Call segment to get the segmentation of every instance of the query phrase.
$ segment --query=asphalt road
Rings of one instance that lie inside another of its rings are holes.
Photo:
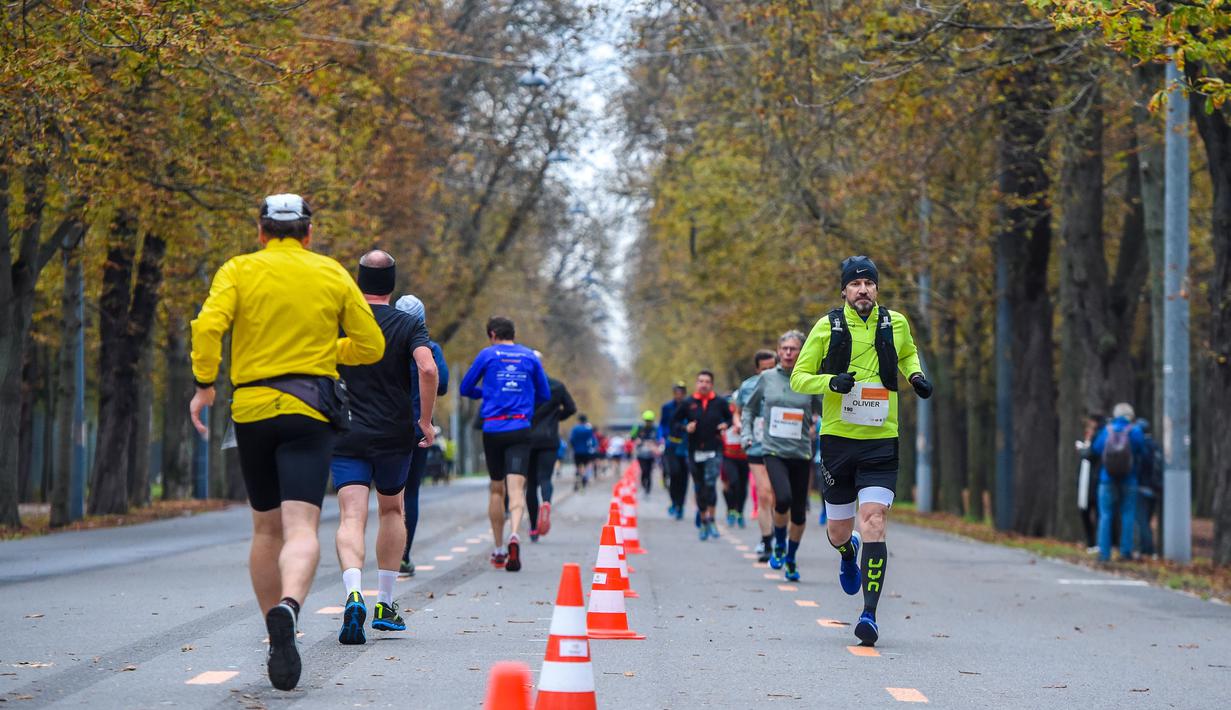
[[[857,655],[850,627],[862,605],[836,585],[837,557],[813,525],[800,552],[801,583],[791,585],[750,558],[755,530],[726,530],[719,541],[698,542],[692,524],[667,519],[665,494],[657,489],[641,506],[641,537],[650,554],[633,557],[633,585],[642,597],[628,601],[632,628],[647,635],[645,641],[597,641],[591,644],[599,705],[606,708],[897,707],[912,700],[942,707],[1231,708],[1231,608],[1011,550],[891,523],[886,591],[879,612],[882,637],[874,655]],[[264,628],[248,586],[246,563],[247,512],[242,508],[123,529],[69,533],[0,545],[0,699],[9,707],[164,708],[331,708],[346,707],[479,708],[489,667],[499,659],[523,660],[538,673],[562,561],[593,565],[610,482],[578,496],[559,495],[553,531],[537,545],[525,545],[525,570],[516,574],[490,569],[484,481],[464,481],[425,490],[415,557],[421,572],[397,587],[409,631],[371,634],[367,646],[343,647],[335,641],[344,594],[331,545],[336,517],[325,513],[320,571],[301,620],[305,673],[299,689],[287,694],[271,690],[264,675]],[[375,587],[375,564],[368,565],[364,586]]]

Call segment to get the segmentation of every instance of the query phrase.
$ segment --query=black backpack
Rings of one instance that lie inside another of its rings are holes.
[[[852,355],[852,340],[843,308],[836,308],[827,315],[830,324],[831,332],[828,350],[821,363],[820,373],[836,375],[848,371]],[[883,385],[891,391],[898,391],[897,368],[897,353],[894,341],[891,316],[888,309],[878,305],[877,318],[877,327],[874,340],[874,346],[878,359],[879,376]]]
[[[1130,439],[1130,427],[1128,426],[1117,432],[1110,424],[1107,429],[1107,437],[1102,456],[1104,468],[1112,478],[1124,478],[1132,472],[1133,466],[1133,456]]]

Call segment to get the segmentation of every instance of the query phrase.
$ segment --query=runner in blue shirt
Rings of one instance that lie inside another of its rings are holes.
[[[579,423],[574,426],[570,432],[570,444],[573,450],[575,467],[575,474],[574,491],[585,488],[588,482],[598,450],[598,440],[593,427],[585,414],[579,414]]]
[[[489,513],[495,547],[491,559],[493,565],[514,572],[521,570],[519,528],[526,511],[526,474],[529,461],[531,423],[536,406],[550,399],[550,386],[541,363],[532,350],[515,343],[515,324],[508,318],[495,316],[488,320],[486,329],[491,345],[481,351],[463,378],[459,390],[462,396],[482,400],[480,415],[482,422],[484,451],[490,479]],[[511,528],[506,552],[504,540],[506,480]]]

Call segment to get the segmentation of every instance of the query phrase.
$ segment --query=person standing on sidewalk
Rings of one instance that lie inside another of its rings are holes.
[[[229,259],[214,275],[208,296],[192,326],[192,368],[196,391],[189,405],[193,425],[203,437],[208,432],[200,417],[203,408],[213,405],[224,334],[231,332],[230,375],[235,388],[231,409],[241,469],[253,515],[253,534],[249,562],[250,579],[269,634],[267,673],[274,688],[291,691],[299,682],[302,666],[296,638],[298,616],[319,563],[318,527],[336,432],[349,426],[349,411],[338,378],[337,365],[365,365],[381,360],[385,340],[370,308],[350,274],[336,260],[307,250],[312,235],[311,212],[304,198],[290,193],[266,196],[259,210],[258,238],[263,250]]]
[[[480,352],[462,380],[459,391],[462,396],[482,400],[480,414],[486,463],[490,479],[489,514],[495,547],[491,557],[492,566],[514,572],[522,568],[519,531],[526,509],[526,481],[531,443],[530,430],[536,407],[550,400],[550,386],[539,358],[530,349],[515,343],[515,328],[513,320],[495,315],[487,322],[486,331],[491,345]],[[508,517],[511,525],[507,550],[504,545],[505,507],[506,491],[508,499]]]
[[[1137,503],[1136,498],[1142,464],[1149,455],[1143,432],[1134,422],[1135,414],[1131,404],[1120,402],[1113,407],[1113,419],[1099,431],[1090,448],[1092,454],[1100,458],[1098,501],[1099,514],[1098,527],[1099,561],[1108,562],[1111,554],[1113,519],[1120,518],[1120,560],[1131,560],[1133,556],[1133,544]]]
[[[919,397],[929,398],[933,387],[925,377],[906,316],[878,304],[878,269],[867,256],[852,256],[840,263],[841,289],[845,304],[818,320],[805,342],[790,378],[791,389],[801,394],[823,394],[821,450],[822,491],[826,509],[828,539],[841,556],[839,580],[844,591],[852,596],[863,589],[864,607],[854,632],[864,645],[874,645],[880,635],[875,616],[885,577],[888,555],[885,539],[886,519],[894,499],[898,469],[898,371],[905,375]],[[852,532],[857,512],[862,540]],[[862,579],[856,557],[862,541]]]
[[[673,421],[682,422],[688,435],[690,456],[693,464],[692,472],[698,510],[699,539],[704,541],[711,537],[718,538],[719,534],[715,521],[717,493],[716,488],[722,465],[723,433],[732,425],[733,417],[728,401],[714,392],[714,374],[708,370],[701,370],[696,377],[696,389],[690,397],[681,402],[673,416]]]
[[[396,282],[396,267],[392,255],[376,249],[360,258],[358,282],[387,342],[382,360],[371,365],[340,367],[339,371],[349,390],[352,414],[352,428],[335,443],[331,472],[339,506],[339,522],[335,542],[346,596],[339,642],[346,645],[366,644],[364,625],[368,612],[362,584],[370,487],[376,490],[378,525],[375,550],[378,570],[378,598],[372,616],[372,629],[384,631],[404,631],[406,627],[392,596],[402,553],[406,545],[403,493],[409,478],[413,454],[433,444],[434,432],[432,422],[438,373],[424,321],[389,305]],[[412,372],[423,394],[417,420],[413,408]]]

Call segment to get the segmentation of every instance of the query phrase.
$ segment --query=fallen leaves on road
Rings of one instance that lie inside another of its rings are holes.
[[[622,674],[626,677],[635,677],[635,673],[631,671],[626,671]]]
[[[189,652],[195,650],[193,646],[191,645],[185,645],[180,648],[181,652]]]
[[[934,633],[931,637],[938,638],[949,638],[951,637],[947,634],[941,633]]]
[[[1199,645],[1195,643],[1191,643],[1189,644],[1182,644],[1178,645],[1178,648],[1185,649],[1194,649],[1199,648]]]
[[[37,619],[44,618],[45,615],[42,613],[30,613],[32,614],[27,614],[22,618],[31,619]]]
[[[21,661],[15,664],[10,664],[14,667],[25,668],[43,668],[51,666],[55,664],[51,662],[31,661]]]
[[[1053,685],[1042,686],[1046,689],[1065,689],[1068,687],[1067,684],[1051,684]]]
[[[400,660],[399,657],[394,656],[390,656],[385,658],[385,660],[390,661],[396,661]]]
[[[967,675],[981,675],[981,672],[968,671],[958,670],[959,675],[960,674]]]
[[[118,671],[121,672],[128,672],[135,671],[139,668],[135,665],[130,664],[125,666]]]
[[[1150,688],[1134,688],[1129,690],[1131,691],[1129,692],[1136,692],[1140,693],[1149,692]]]

